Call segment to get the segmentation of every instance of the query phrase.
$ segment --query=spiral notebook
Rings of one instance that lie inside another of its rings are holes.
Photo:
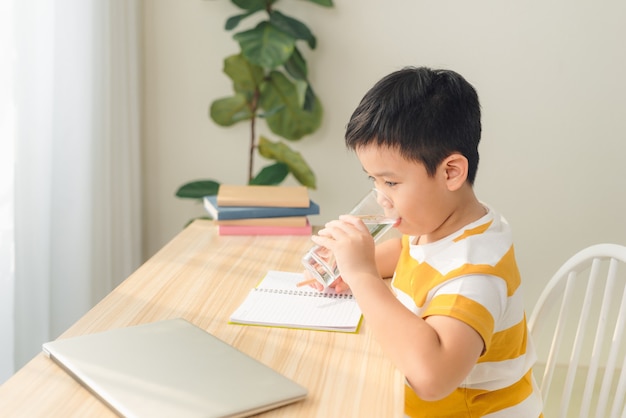
[[[303,274],[279,271],[269,271],[257,286],[251,290],[242,303],[231,315],[230,322],[234,324],[266,326],[357,333],[363,315],[354,297],[349,291],[338,293],[332,288],[328,288],[323,291],[318,291],[309,287],[298,288],[296,284],[304,280]]]
[[[243,417],[256,414],[304,399],[307,395],[307,389],[290,379],[184,319],[178,318],[116,329],[48,342],[43,345],[44,353],[121,416],[141,418]]]

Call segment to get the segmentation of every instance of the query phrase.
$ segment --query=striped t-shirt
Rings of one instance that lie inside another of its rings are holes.
[[[542,408],[541,396],[532,376],[531,368],[535,361],[535,353],[528,333],[520,285],[520,277],[515,258],[510,228],[505,219],[490,209],[485,216],[453,234],[436,242],[423,245],[412,245],[414,237],[402,236],[402,251],[392,282],[392,286],[398,298],[408,309],[424,318],[433,315],[443,315],[453,317],[466,323],[478,332],[484,341],[485,348],[477,363],[459,388],[447,397],[438,401],[430,402],[421,400],[407,384],[405,391],[405,413],[412,417],[487,417],[491,418],[540,417]]]

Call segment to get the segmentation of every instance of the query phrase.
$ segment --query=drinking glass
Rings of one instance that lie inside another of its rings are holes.
[[[397,221],[397,214],[390,199],[381,192],[376,189],[372,189],[358,202],[350,212],[350,214],[359,217],[368,228],[375,242],[379,240]],[[328,249],[319,245],[315,245],[302,257],[302,263],[307,271],[319,282],[326,287],[336,280],[340,275],[333,253]]]

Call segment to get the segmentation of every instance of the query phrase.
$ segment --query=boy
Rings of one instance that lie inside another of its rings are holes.
[[[350,119],[345,137],[347,146],[355,152],[365,172],[377,188],[389,197],[400,216],[395,225],[403,237],[385,241],[376,247],[365,225],[357,218],[345,214],[327,224],[312,241],[333,251],[342,275],[333,285],[339,291],[349,287],[359,303],[369,327],[383,349],[406,378],[405,413],[413,417],[542,417],[541,397],[533,381],[531,368],[535,359],[527,328],[510,229],[504,218],[478,200],[472,189],[479,158],[478,147],[481,132],[480,107],[476,91],[463,77],[452,71],[410,67],[395,72],[382,79],[365,95]],[[392,293],[380,278],[393,276]]]

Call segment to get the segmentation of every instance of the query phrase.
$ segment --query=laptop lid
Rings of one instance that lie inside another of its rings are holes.
[[[44,352],[83,385],[121,415],[131,417],[244,417],[304,399],[308,393],[305,388],[258,361],[183,319],[172,319],[54,341],[43,344]]]

